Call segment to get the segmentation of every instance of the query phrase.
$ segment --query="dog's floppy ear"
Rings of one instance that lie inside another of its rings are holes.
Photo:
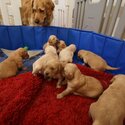
[[[59,62],[59,71],[63,71],[64,69],[65,64],[64,64],[61,62]]]
[[[48,16],[51,16],[52,14],[53,9],[54,11],[55,6],[53,2],[52,1],[48,1],[50,2],[47,2],[46,7]]]
[[[61,43],[60,41],[60,46],[63,48],[67,47],[65,46],[67,45],[63,42]]]
[[[51,0],[49,1],[48,1],[46,5],[49,7],[47,7],[48,9],[53,11],[55,7],[55,6],[52,0]]]
[[[31,0],[32,3],[31,4],[33,9],[34,4],[34,0]]]
[[[73,79],[75,74],[73,73],[75,72],[68,72],[64,71],[64,77],[69,80],[72,80]]]
[[[72,79],[74,78],[74,73],[71,73],[71,72],[67,74],[67,78],[71,80]]]
[[[54,10],[55,6],[53,2],[51,2],[51,6],[52,12]]]

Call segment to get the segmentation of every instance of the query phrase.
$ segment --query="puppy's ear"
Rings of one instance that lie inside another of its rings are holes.
[[[77,54],[80,59],[82,59],[82,56],[80,51],[79,50],[78,54]]]
[[[67,74],[68,79],[73,79],[74,76],[73,73],[68,73],[70,74]]]
[[[61,71],[63,71],[64,67],[62,63],[60,61],[58,65],[58,70]]]
[[[67,47],[66,46],[63,42],[61,46],[63,47],[61,48],[63,48]]]
[[[49,39],[48,42],[51,46],[52,42],[53,44],[52,40]]]
[[[17,61],[17,66],[18,68],[22,68],[23,67],[23,63],[21,61]]]
[[[62,61],[61,60],[60,64],[63,69],[64,69],[64,68],[67,63]]]

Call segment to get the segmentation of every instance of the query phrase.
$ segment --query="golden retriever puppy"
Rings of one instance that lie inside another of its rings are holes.
[[[73,62],[73,59],[74,53],[76,50],[76,46],[73,44],[72,44],[68,46],[62,50],[59,54],[59,60],[64,63],[69,63]]]
[[[22,68],[23,66],[23,59],[25,59],[29,58],[29,56],[27,52],[24,48],[20,48],[18,49],[13,52],[12,53],[9,57],[2,62],[0,64],[0,79],[11,77],[16,75],[18,71],[18,69]]]
[[[79,57],[84,60],[85,64],[87,64],[93,69],[97,71],[114,70],[116,70],[120,68],[115,68],[108,65],[106,61],[101,57],[92,52],[85,50],[80,50],[78,53],[78,57]]]
[[[115,75],[111,81],[113,83],[106,89],[96,102],[95,102],[91,104],[89,112],[93,120],[93,124],[91,125],[123,125],[123,121],[125,117],[125,75]]]
[[[61,50],[62,50],[67,47],[65,41],[61,40],[57,43],[57,53],[59,54]]]
[[[57,37],[54,35],[50,35],[50,36],[47,43],[44,44],[43,49],[47,48],[46,47],[51,45],[52,46],[56,48],[57,48],[58,41],[59,41]]]
[[[54,7],[55,7],[53,2],[51,1],[53,0],[21,0],[22,2],[21,14],[22,20],[23,25],[41,26],[49,26],[51,24],[53,17],[53,13]]]
[[[63,67],[59,60],[57,59],[52,59],[54,60],[50,60],[46,65],[44,72],[44,77],[48,79],[49,80],[54,79],[58,79],[57,86],[55,87],[60,88],[62,83],[62,82],[64,79],[62,72],[63,74]]]
[[[58,54],[57,56],[56,49],[52,46],[47,46],[45,49],[45,55],[44,55],[37,60],[33,63],[33,67],[32,74],[34,75],[38,75],[36,74],[42,73],[42,75],[44,71],[47,63],[48,62],[51,60],[56,59],[58,59]]]
[[[72,93],[78,95],[88,97],[94,98],[98,96],[103,92],[103,88],[100,82],[100,81],[93,77],[88,76],[81,74],[80,70],[78,68],[75,64],[69,63],[67,63],[64,68],[64,77],[66,78],[67,84],[67,88],[61,93],[57,95],[57,98],[60,99],[67,95]]]
[[[56,59],[54,58],[58,59],[58,55],[55,47],[54,47],[50,45],[49,45],[45,48],[44,53],[47,54],[48,54],[52,56],[52,58],[53,58]]]

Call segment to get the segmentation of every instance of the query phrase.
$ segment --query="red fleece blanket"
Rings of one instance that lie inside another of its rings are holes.
[[[62,99],[56,99],[56,95],[61,92],[66,88],[64,87],[60,88],[62,89],[56,89],[56,80],[50,81],[49,82],[45,80],[44,80],[42,76],[36,77],[31,74],[31,72],[27,72],[29,73],[22,74],[15,77],[2,80],[0,80],[0,125],[91,125],[92,121],[88,114],[89,107],[92,102],[96,101],[96,99],[86,98],[74,95],[70,95],[66,96]],[[84,66],[78,65],[77,65],[83,74],[87,75],[92,76],[100,80],[105,90],[108,87],[110,79],[111,79],[113,75],[105,73],[93,71],[93,70]]]

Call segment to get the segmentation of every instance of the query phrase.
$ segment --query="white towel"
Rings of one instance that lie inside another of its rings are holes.
[[[28,50],[29,58],[33,57],[41,53],[43,53],[43,50]],[[8,56],[15,50],[2,49],[4,48],[1,49],[3,52],[4,53]]]

